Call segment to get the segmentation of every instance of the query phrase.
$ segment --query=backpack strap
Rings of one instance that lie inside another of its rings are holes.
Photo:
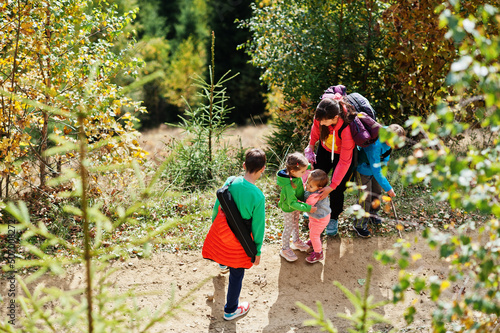
[[[225,213],[227,222],[229,227],[242,246],[248,257],[250,257],[252,264],[255,260],[255,257],[257,253],[257,249],[251,233],[251,220],[243,219],[229,190],[229,187],[236,178],[235,178],[228,183],[228,184],[217,190],[216,194],[223,212]]]
[[[392,150],[392,148],[388,148],[390,149],[388,150],[380,156],[380,162],[382,162],[385,158],[391,154]],[[368,165],[370,165],[368,158],[365,151],[362,148],[360,151],[360,154],[364,155],[363,160],[363,162],[367,164]]]
[[[383,161],[386,157],[390,155],[392,151],[392,148],[388,148],[390,149],[388,150],[383,154],[381,156],[381,161]]]
[[[339,138],[341,141],[341,134],[344,129],[348,126],[350,125],[348,124],[344,121],[343,125],[341,127],[337,132]]]

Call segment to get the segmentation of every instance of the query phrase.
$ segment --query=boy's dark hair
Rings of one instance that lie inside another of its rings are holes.
[[[245,163],[246,171],[250,173],[255,173],[262,169],[265,166],[266,162],[266,156],[263,150],[257,148],[253,148],[248,150],[247,150],[245,154]]]
[[[312,170],[308,177],[308,181],[314,182],[319,188],[322,188],[328,185],[329,180],[328,176],[323,170],[319,169]]]

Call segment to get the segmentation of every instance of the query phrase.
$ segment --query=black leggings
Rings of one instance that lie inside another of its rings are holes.
[[[344,204],[344,192],[346,188],[346,184],[350,179],[354,172],[357,164],[357,150],[358,149],[354,148],[353,155],[350,166],[347,172],[339,185],[330,194],[331,219],[338,219],[338,216],[342,213]],[[314,169],[320,169],[324,171],[328,174],[333,169],[334,171],[339,161],[340,155],[335,153],[333,163],[331,157],[331,152],[327,151],[320,143],[316,153],[316,163],[313,165]]]

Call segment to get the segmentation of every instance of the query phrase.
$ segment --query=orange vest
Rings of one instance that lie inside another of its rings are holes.
[[[222,265],[234,268],[251,268],[253,264],[234,234],[229,227],[224,213],[219,206],[218,213],[205,239],[202,250],[202,254],[203,258],[212,260]]]

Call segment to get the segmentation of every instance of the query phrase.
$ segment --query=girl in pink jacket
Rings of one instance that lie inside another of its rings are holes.
[[[356,112],[354,108],[350,103],[346,102],[341,94],[337,93],[331,98],[325,98],[321,100],[316,109],[314,121],[311,131],[309,144],[305,151],[305,155],[313,165],[314,169],[320,169],[328,174],[333,169],[332,179],[330,185],[322,189],[320,200],[330,195],[331,218],[327,226],[326,231],[327,235],[336,235],[338,231],[338,217],[343,210],[344,196],[344,192],[346,188],[346,184],[355,170],[356,151],[350,128],[348,125],[356,116]],[[320,140],[316,154],[313,153],[315,145]]]

